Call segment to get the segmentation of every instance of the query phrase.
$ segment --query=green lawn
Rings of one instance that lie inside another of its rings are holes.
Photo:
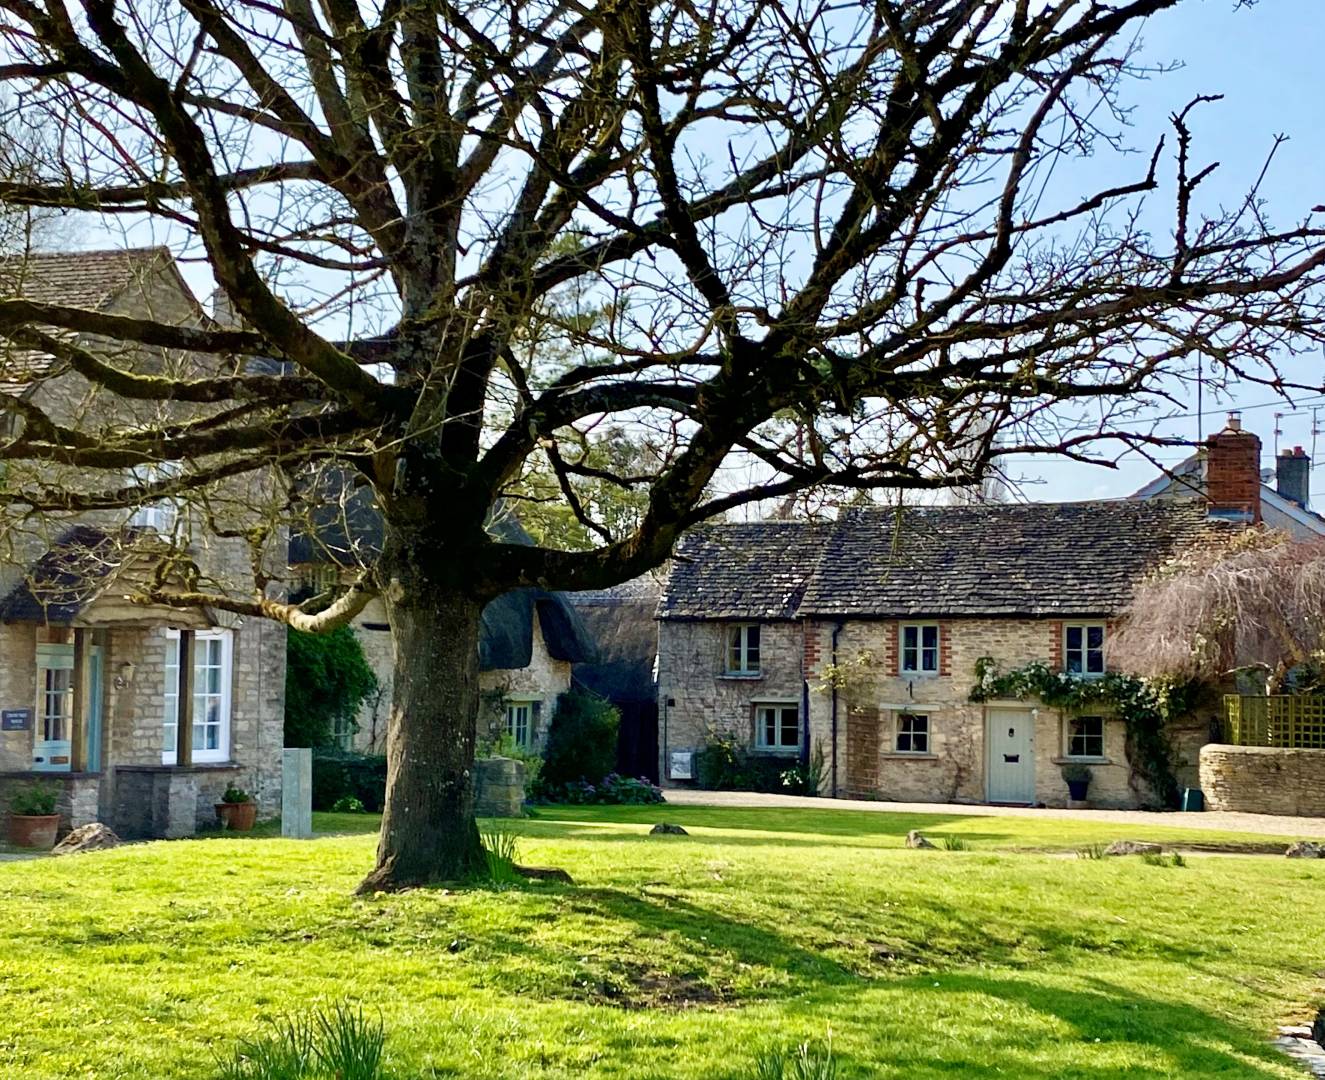
[[[523,862],[566,867],[577,885],[441,891],[355,899],[349,893],[371,861],[373,819],[319,815],[319,830],[341,833],[306,843],[263,837],[146,844],[69,859],[0,863],[5,919],[0,941],[0,1077],[211,1078],[215,1058],[270,1017],[346,997],[380,1010],[388,1028],[393,1079],[521,1077],[742,1080],[759,1045],[830,1036],[846,1077],[983,1078],[1300,1077],[1265,1044],[1276,1023],[1306,1014],[1325,992],[1325,864],[1263,857],[1191,855],[1186,866],[1151,866],[1138,859],[1082,860],[1055,853],[1124,835],[1178,842],[1264,843],[1264,838],[1026,818],[926,817],[828,811],[650,808],[547,808],[518,828]],[[917,852],[901,848],[906,830],[962,837],[970,850]],[[685,824],[690,837],[647,837],[647,826],[661,819]]]

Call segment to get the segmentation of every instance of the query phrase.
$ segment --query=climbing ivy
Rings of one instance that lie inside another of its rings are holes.
[[[1173,748],[1167,733],[1173,721],[1190,711],[1199,685],[1192,682],[1179,683],[1115,673],[1089,679],[1054,670],[1040,660],[1003,673],[994,657],[981,657],[975,664],[976,683],[970,694],[970,701],[1039,698],[1047,707],[1077,712],[1096,706],[1105,706],[1125,722],[1126,751],[1131,767],[1131,779],[1134,789],[1139,781],[1144,782],[1163,806],[1177,807],[1181,793],[1174,773]]]

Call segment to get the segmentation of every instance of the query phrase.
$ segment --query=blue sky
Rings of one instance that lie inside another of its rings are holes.
[[[1138,152],[1132,156],[1102,155],[1087,162],[1063,163],[1053,176],[1053,192],[1063,201],[1137,178],[1160,134],[1172,136],[1168,116],[1198,94],[1224,93],[1224,100],[1201,107],[1192,117],[1194,164],[1222,163],[1199,191],[1207,208],[1240,203],[1259,173],[1276,134],[1288,135],[1262,188],[1274,225],[1291,227],[1313,206],[1325,203],[1325,0],[1260,0],[1254,7],[1238,9],[1236,0],[1188,0],[1147,23],[1141,34],[1141,61],[1157,65],[1180,61],[1182,68],[1131,84],[1124,103],[1134,107],[1128,141]],[[1298,408],[1276,401],[1265,388],[1247,387],[1233,401],[1206,400],[1202,425],[1206,434],[1221,427],[1227,408],[1242,407],[1245,426],[1262,437],[1266,464],[1271,463],[1276,425],[1282,432],[1281,445],[1312,447],[1312,404],[1320,406],[1313,489],[1317,507],[1325,508],[1325,394],[1302,399]],[[1021,496],[1035,501],[1115,497],[1130,493],[1155,476],[1154,466],[1142,458],[1130,458],[1114,470],[1061,460],[1021,460],[1012,469],[1022,479]],[[1164,434],[1196,440],[1198,423],[1194,400],[1160,428]],[[1173,205],[1167,195],[1153,198],[1147,208],[1149,226],[1159,234],[1169,230]],[[1325,360],[1318,354],[1300,362],[1293,374],[1302,382],[1325,383]],[[184,271],[201,296],[211,288],[205,267],[193,264]],[[1158,454],[1164,462],[1178,462],[1186,453],[1179,447]],[[150,242],[142,231],[131,235],[134,243]]]
[[[1261,0],[1254,8],[1235,10],[1235,0],[1191,0],[1151,20],[1142,31],[1143,60],[1156,63],[1181,60],[1184,67],[1133,86],[1127,97],[1135,105],[1131,143],[1147,150],[1168,127],[1168,116],[1197,94],[1223,93],[1224,100],[1201,107],[1192,117],[1195,159],[1222,163],[1200,191],[1207,205],[1239,203],[1259,173],[1276,134],[1286,134],[1290,141],[1278,150],[1263,189],[1274,224],[1287,227],[1325,200],[1325,0]],[[1244,426],[1262,437],[1266,465],[1271,463],[1276,412],[1289,413],[1277,422],[1283,433],[1280,445],[1312,447],[1310,404],[1321,405],[1313,487],[1316,508],[1325,508],[1325,394],[1305,399],[1297,412],[1263,388],[1247,387],[1236,402],[1205,402],[1204,433],[1221,428],[1227,408],[1244,407]],[[1034,501],[1110,497],[1128,494],[1154,476],[1154,466],[1135,458],[1114,470],[1062,461],[1021,463],[1014,468],[1029,480],[1022,493]],[[1135,157],[1129,162],[1102,159],[1078,167],[1082,191],[1132,176],[1127,167],[1145,168]],[[1303,382],[1325,383],[1325,361],[1318,353],[1297,366],[1294,374]],[[1198,420],[1192,415],[1164,424],[1165,433],[1195,440]],[[1155,230],[1167,229],[1170,205],[1159,199],[1153,206]],[[1181,449],[1160,453],[1163,460],[1181,459]],[[1195,413],[1195,401],[1182,412]]]

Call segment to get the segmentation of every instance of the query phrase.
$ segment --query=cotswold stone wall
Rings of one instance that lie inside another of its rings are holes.
[[[837,788],[839,795],[903,801],[942,802],[983,802],[987,796],[986,725],[995,719],[1031,714],[1036,804],[1066,806],[1067,789],[1060,772],[1066,760],[1068,716],[1037,701],[973,703],[969,699],[978,658],[992,655],[1006,671],[1036,660],[1061,665],[1062,622],[1048,619],[949,619],[940,621],[940,671],[934,674],[901,673],[898,654],[900,623],[895,620],[847,620],[837,635]],[[811,739],[822,747],[831,772],[833,758],[832,687],[827,675],[832,661],[832,623],[811,623],[807,630],[807,674],[810,684]],[[1144,800],[1131,788],[1123,722],[1100,709],[1104,719],[1104,756],[1088,761],[1093,774],[1089,802],[1100,807],[1134,807]],[[907,710],[926,713],[930,719],[930,748],[927,754],[897,752],[897,716]]]
[[[1325,750],[1305,750],[1208,744],[1200,750],[1200,783],[1208,809],[1294,816],[1325,816]]]
[[[660,624],[658,649],[660,720],[659,743],[661,774],[665,786],[669,785],[668,756],[671,751],[701,750],[715,735],[734,738],[752,748],[755,741],[755,705],[762,703],[800,704],[802,696],[803,625],[789,621],[760,623],[760,672],[756,675],[726,675],[726,640],[731,621],[666,620]]]

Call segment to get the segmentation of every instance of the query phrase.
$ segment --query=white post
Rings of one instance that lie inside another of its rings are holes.
[[[311,838],[313,834],[311,813],[312,785],[312,767],[311,748],[284,748],[282,760],[282,800],[281,831],[283,837],[300,838]]]

